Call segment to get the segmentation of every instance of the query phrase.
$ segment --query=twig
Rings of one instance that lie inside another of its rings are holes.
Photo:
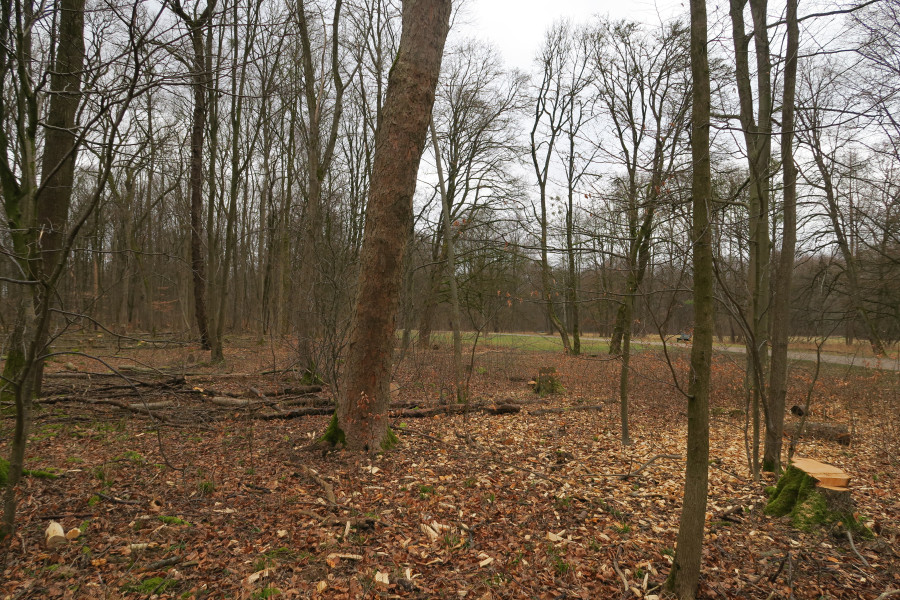
[[[627,579],[622,572],[619,567],[617,559],[621,551],[621,546],[617,550],[616,554],[613,558],[613,566],[616,573],[618,574],[622,581],[626,595],[629,591],[629,587]]]
[[[884,592],[875,599],[877,600],[884,600],[893,596],[900,594],[900,589],[895,589],[893,590],[888,590]]]
[[[144,503],[142,501],[134,500],[128,500],[119,498],[101,493],[97,492],[97,496],[108,501],[124,504],[135,505],[141,505]]]
[[[845,532],[847,538],[850,544],[851,548],[856,555],[867,568],[871,566],[867,561],[858,551],[854,543],[851,533],[848,528]]]
[[[322,478],[314,471],[302,464],[300,467],[306,475],[315,481],[323,490],[329,503],[336,506],[336,497],[332,486]]]
[[[181,555],[175,555],[168,558],[163,559],[150,563],[144,567],[144,570],[154,570],[169,566],[172,566],[179,563],[181,560]]]

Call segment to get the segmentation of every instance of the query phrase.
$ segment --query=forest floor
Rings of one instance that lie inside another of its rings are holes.
[[[469,413],[422,416],[447,394],[451,359],[445,347],[408,353],[396,372],[398,448],[376,456],[303,450],[325,430],[330,392],[303,389],[287,372],[264,373],[291,364],[288,349],[238,338],[226,350],[228,369],[195,362],[203,354],[190,347],[107,347],[102,338],[78,348],[116,367],[131,383],[110,375],[106,367],[81,355],[48,365],[41,407],[35,417],[26,467],[58,474],[56,479],[28,476],[21,485],[17,535],[0,559],[0,598],[471,598],[655,598],[670,568],[681,506],[686,428],[685,401],[672,378],[686,379],[687,350],[673,349],[670,364],[656,348],[633,356],[631,419],[633,445],[622,447],[617,403],[618,363],[600,356],[584,358],[486,347],[472,353]],[[854,537],[855,547],[834,527],[804,533],[762,513],[772,475],[757,483],[749,478],[745,448],[741,356],[717,354],[713,373],[710,487],[700,598],[796,599],[876,599],[900,587],[900,383],[895,372],[825,365],[810,395],[813,420],[850,426],[851,445],[803,439],[797,454],[834,464],[850,473],[855,509],[875,535]],[[539,399],[527,384],[540,368],[553,366],[566,391]],[[788,403],[804,403],[812,380],[812,364],[793,365]],[[54,550],[44,546],[44,531],[53,519],[75,538]],[[0,418],[0,454],[7,456],[11,417]],[[518,407],[515,414],[490,414],[497,405]]]

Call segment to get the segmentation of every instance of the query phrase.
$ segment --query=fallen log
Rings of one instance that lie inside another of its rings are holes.
[[[467,406],[463,404],[449,404],[451,405],[437,406],[428,408],[392,410],[391,413],[394,417],[417,418],[425,418],[445,414],[462,414],[468,412],[482,412],[496,415],[517,413],[521,411],[521,407],[513,404],[471,404]]]
[[[309,407],[296,409],[279,413],[264,414],[254,417],[263,420],[290,419],[306,416],[323,415],[330,415],[334,413],[335,409],[332,405],[325,407]]]
[[[243,398],[236,398],[220,396],[216,396],[209,399],[210,402],[218,406],[229,407],[245,407],[253,405],[260,405],[265,403],[260,401]]]
[[[842,424],[838,424],[815,422],[807,422],[803,429],[803,437],[828,441],[834,441],[843,445],[849,445],[851,440],[851,435],[847,426]],[[785,423],[785,433],[790,436],[795,436],[800,425],[793,423]]]

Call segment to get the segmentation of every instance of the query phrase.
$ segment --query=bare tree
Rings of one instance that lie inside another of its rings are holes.
[[[614,141],[607,153],[616,166],[623,166],[626,174],[616,181],[616,195],[624,198],[625,241],[625,265],[627,276],[610,343],[610,354],[621,354],[620,384],[619,389],[623,444],[630,444],[628,405],[632,324],[637,294],[642,283],[650,260],[652,235],[655,227],[657,209],[671,197],[667,190],[673,187],[676,173],[683,168],[684,134],[690,103],[688,73],[687,29],[678,22],[663,27],[657,32],[644,32],[638,24],[629,22],[613,23],[600,23],[595,34],[594,57],[599,101],[605,109]]]
[[[199,331],[201,343],[204,350],[212,350],[206,306],[206,266],[204,257],[202,236],[203,232],[202,212],[203,208],[203,154],[204,136],[207,123],[208,97],[211,76],[207,56],[207,30],[218,0],[209,0],[205,8],[197,14],[190,15],[182,6],[181,0],[173,0],[170,5],[173,11],[184,23],[188,28],[192,51],[192,71],[193,111],[191,123],[190,200],[191,230],[191,257],[195,318]]]
[[[712,198],[710,155],[710,75],[708,57],[707,17],[705,0],[690,0],[691,23],[690,50],[693,87],[692,100],[691,141],[693,164],[693,220],[691,230],[693,257],[694,336],[687,394],[688,410],[688,435],[683,508],[681,514],[674,563],[664,586],[683,600],[692,600],[696,597],[701,568],[708,488],[709,434],[709,400],[712,350],[714,302],[713,293],[713,259],[711,226]]]
[[[550,180],[550,167],[556,147],[565,125],[569,96],[578,92],[567,85],[567,70],[573,68],[574,51],[572,43],[575,34],[572,25],[566,22],[558,22],[548,32],[538,57],[540,79],[534,92],[533,119],[530,134],[530,154],[538,186],[539,198],[539,210],[532,209],[540,228],[541,295],[548,321],[559,334],[566,352],[571,352],[572,348],[567,329],[558,316],[555,305],[548,245],[548,184]],[[580,61],[587,60],[583,54]]]
[[[799,26],[797,12],[798,0],[787,0],[786,11],[787,38],[786,43],[786,58],[782,90],[781,139],[781,156],[783,183],[783,208],[782,243],[773,292],[772,313],[772,360],[769,385],[769,408],[767,412],[766,435],[764,447],[763,468],[776,473],[781,472],[781,456],[785,406],[787,393],[787,353],[791,318],[792,280],[796,257],[797,225],[797,171],[794,164],[795,114],[795,103],[799,46]]]
[[[397,56],[389,76],[387,92],[376,136],[372,179],[361,258],[359,288],[342,386],[334,419],[324,439],[333,443],[344,443],[350,449],[376,451],[390,445],[392,435],[388,427],[389,384],[404,253],[412,214],[412,204],[420,158],[424,148],[451,12],[451,0],[413,0],[404,3],[402,33]]]

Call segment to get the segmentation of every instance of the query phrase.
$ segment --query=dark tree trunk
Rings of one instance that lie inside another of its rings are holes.
[[[402,30],[398,54],[391,71],[381,121],[376,132],[374,160],[364,239],[361,251],[359,288],[342,387],[334,422],[327,438],[336,441],[342,436],[347,448],[377,452],[390,441],[387,411],[390,400],[389,387],[396,316],[399,300],[404,252],[412,214],[412,204],[419,164],[431,115],[451,10],[451,0],[408,0],[403,3]]]
[[[211,0],[201,14],[195,18],[190,17],[182,8],[180,0],[174,0],[171,5],[172,9],[188,27],[194,55],[193,60],[192,88],[194,99],[191,132],[191,154],[189,183],[190,191],[190,205],[191,239],[190,243],[192,279],[196,320],[203,350],[211,350],[211,345],[205,299],[206,282],[205,263],[202,241],[203,227],[202,217],[203,201],[202,195],[204,134],[207,117],[208,90],[210,77],[207,64],[204,32],[216,4],[216,0]]]
[[[38,224],[42,231],[41,243],[43,268],[45,273],[49,273],[59,262],[59,253],[66,227],[71,199],[77,148],[77,135],[74,129],[80,98],[82,72],[85,53],[84,38],[84,0],[62,0],[60,6],[59,39],[56,51],[56,62],[51,77],[51,91],[42,164],[42,186],[36,198]]]
[[[688,432],[684,498],[674,562],[665,586],[683,600],[693,599],[696,595],[700,574],[708,488],[709,426],[708,408],[713,328],[713,259],[710,220],[712,190],[711,186],[709,133],[710,121],[710,79],[708,59],[706,0],[691,0],[691,67],[693,79],[693,100],[691,134],[693,170],[693,217],[692,228],[694,292],[694,332],[688,393]]]

